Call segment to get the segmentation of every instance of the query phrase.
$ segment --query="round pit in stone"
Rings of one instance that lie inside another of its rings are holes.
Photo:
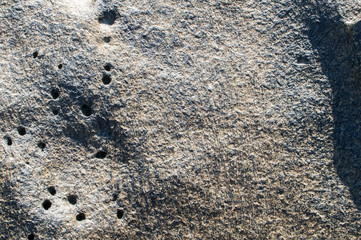
[[[24,135],[26,134],[26,130],[25,127],[21,126],[19,128],[18,126],[18,131],[19,135],[23,136]]]
[[[78,221],[82,221],[86,219],[85,214],[84,213],[80,213],[76,216],[76,220]]]
[[[35,239],[35,235],[33,234],[29,234],[28,236],[28,240],[34,240]]]
[[[106,64],[104,67],[104,68],[106,71],[110,71],[111,69],[111,65],[110,64]]]
[[[118,219],[122,219],[122,218],[124,215],[124,210],[120,209],[118,209],[117,212],[117,217]]]
[[[102,79],[103,84],[106,85],[110,84],[111,82],[111,76],[106,74],[105,74]]]
[[[44,142],[40,142],[39,141],[38,146],[41,150],[44,150],[46,146],[46,143]]]
[[[54,186],[50,186],[49,188],[48,186],[48,191],[51,195],[55,195],[56,194],[56,190]]]
[[[8,146],[11,146],[13,142],[12,141],[11,137],[7,136],[4,138]]]
[[[90,106],[86,104],[83,104],[81,107],[82,113],[86,116],[90,116],[92,114],[92,110]]]
[[[98,151],[95,156],[97,158],[103,159],[107,156],[107,152],[106,152],[102,150],[100,151]]]
[[[67,198],[68,202],[73,205],[75,205],[77,202],[77,198],[79,198],[75,195],[69,195]]]
[[[52,205],[51,201],[47,199],[43,201],[45,202],[42,203],[43,208],[46,210],[48,210]]]
[[[52,91],[50,92],[53,99],[57,99],[58,98],[60,94],[59,90],[54,88],[55,89],[50,90]]]

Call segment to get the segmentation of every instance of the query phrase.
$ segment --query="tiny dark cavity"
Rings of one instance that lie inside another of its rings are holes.
[[[56,109],[53,109],[52,112],[54,115],[58,115],[59,113],[60,112]]]
[[[59,64],[58,67],[58,69],[62,69],[63,65],[61,64]]]
[[[124,216],[124,211],[120,209],[118,209],[117,212],[117,218],[120,219]]]
[[[52,94],[50,95],[54,98],[52,99],[57,99],[58,98],[60,94],[58,89],[52,89],[50,93]]]
[[[45,210],[48,210],[51,206],[52,205],[51,201],[47,199],[48,200],[44,200],[44,203],[43,201],[42,205]]]
[[[38,56],[38,52],[36,51],[37,52],[33,52],[33,58],[37,58]]]
[[[111,69],[111,65],[110,64],[106,64],[104,67],[104,68],[106,71],[110,71]]]
[[[78,221],[82,221],[85,220],[85,214],[84,213],[80,213],[76,216],[76,220]]]
[[[284,190],[285,189],[279,188],[276,190],[278,194],[284,194]]]
[[[24,127],[20,126],[19,128],[18,126],[18,131],[19,135],[23,136],[24,135],[26,134],[26,129]]]
[[[111,37],[104,37],[103,39],[105,43],[110,43]]]
[[[112,200],[112,201],[116,201],[118,199],[118,195],[119,194],[115,193],[111,196],[113,197]]]
[[[50,186],[49,188],[48,186],[48,191],[51,195],[55,195],[56,194],[56,190],[54,186]]]
[[[38,146],[41,150],[44,150],[46,146],[46,143],[42,142],[40,142],[39,141]]]
[[[305,64],[309,63],[309,60],[307,56],[298,56],[297,59],[297,63],[300,64]]]
[[[33,234],[29,234],[28,236],[28,240],[34,240],[35,239],[35,235]]]
[[[12,139],[9,137],[5,137],[5,140],[8,146],[12,145]]]
[[[106,74],[105,74],[102,79],[103,84],[107,85],[110,84],[111,80],[111,76]]]
[[[69,195],[67,198],[68,202],[73,205],[75,205],[77,202],[77,196],[75,195]]]
[[[102,12],[98,19],[99,23],[110,25],[113,25],[116,20],[117,16],[117,12],[114,10],[106,10]]]
[[[84,104],[81,106],[82,112],[85,116],[90,116],[92,113],[91,107],[89,105],[85,104]]]
[[[104,159],[107,155],[108,154],[104,151],[98,151],[95,156],[97,158]]]

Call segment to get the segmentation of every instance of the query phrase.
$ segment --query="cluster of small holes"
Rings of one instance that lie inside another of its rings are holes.
[[[110,84],[112,79],[111,78],[110,74],[108,74],[104,73],[102,79],[102,81],[104,85],[108,85]],[[112,66],[110,64],[106,64],[104,67],[105,70],[109,72],[110,71],[111,71]]]
[[[99,19],[100,22],[108,24],[113,24],[116,18],[110,15],[114,12],[107,12],[106,15]],[[92,110],[90,106],[84,103],[81,107],[82,112],[85,116],[89,116],[92,114]],[[102,82],[105,86],[111,83],[111,76],[108,74],[103,74]],[[50,209],[52,205],[51,200],[47,199],[42,202],[42,207],[46,210]],[[60,95],[59,89],[53,88],[50,92],[53,99],[58,99]],[[96,158],[104,159],[107,155],[107,151],[99,150],[95,155]],[[75,205],[78,197],[75,195],[68,195],[67,199],[70,204]],[[86,220],[85,213],[81,212],[76,215],[76,221],[81,221]],[[124,210],[118,208],[116,215],[119,220],[124,216]],[[26,135],[26,129],[22,126],[17,129],[20,136]],[[51,186],[47,189],[50,194],[54,196],[56,194],[56,190],[54,186]],[[42,150],[44,150],[47,144],[43,142],[39,142],[38,147]],[[5,138],[8,146],[12,145],[12,140],[9,136]],[[112,68],[110,64],[106,64],[104,67],[105,70],[109,72]],[[103,38],[104,42],[109,43],[112,37],[107,36]],[[28,235],[28,240],[35,240],[35,236],[33,233]],[[112,201],[116,201],[118,198],[118,194],[114,193]],[[36,51],[32,54],[34,59],[38,57],[39,53]],[[52,112],[54,115],[58,115],[59,111],[57,109],[53,109]],[[58,67],[59,70],[63,68],[63,64],[59,64]]]
[[[52,204],[52,203],[49,199],[45,199],[42,204],[42,206],[45,210],[49,210],[51,208]],[[48,188],[48,192],[52,195],[54,196],[56,194],[56,190],[55,187],[51,186],[49,187]]]
[[[51,89],[50,93],[53,99],[58,99],[60,95],[60,91],[58,89],[54,88],[52,89]],[[60,112],[56,109],[52,109],[53,116],[54,115],[58,115],[59,113]],[[61,63],[58,67],[60,70],[62,67]]]
[[[77,202],[77,195],[71,194],[67,196],[67,199],[70,204],[75,205]],[[42,204],[42,206],[45,210],[49,210],[51,208],[52,204],[52,203],[49,199],[45,199]],[[80,212],[76,215],[76,220],[78,221],[82,221],[86,219],[85,214],[86,213]],[[47,189],[49,193],[53,196],[56,195],[57,192],[54,186],[49,186]],[[30,236],[34,234],[30,234],[28,237],[28,239],[33,239],[35,238],[30,238],[32,237]]]

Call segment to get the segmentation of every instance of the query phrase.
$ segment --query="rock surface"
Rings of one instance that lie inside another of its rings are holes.
[[[298,0],[247,0],[243,1],[189,0],[172,1],[150,0],[0,0],[0,150],[0,239],[359,239],[361,224],[361,68],[361,3],[355,0],[344,1]]]

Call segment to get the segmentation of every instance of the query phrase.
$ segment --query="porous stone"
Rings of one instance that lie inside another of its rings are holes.
[[[361,68],[361,2],[354,0],[345,1],[307,0],[248,0],[242,1],[222,0],[185,0],[173,1],[151,0],[0,0],[0,150],[0,239],[360,239],[361,209]]]

